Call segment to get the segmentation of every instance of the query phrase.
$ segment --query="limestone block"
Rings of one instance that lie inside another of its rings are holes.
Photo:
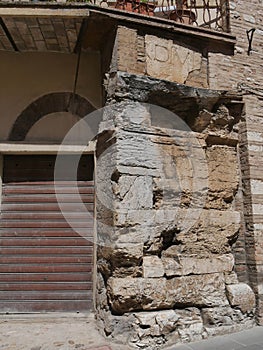
[[[240,308],[242,312],[246,313],[252,311],[255,306],[255,297],[254,293],[250,287],[247,284],[243,283],[238,283],[240,284],[228,285],[226,287],[227,295],[230,303],[232,306],[236,306]]]
[[[164,79],[175,82],[181,83],[185,83],[190,73],[194,71],[201,71],[202,65],[202,54],[189,49],[185,47],[174,44],[172,40],[168,40],[151,35],[145,35],[146,57],[146,70],[147,74],[155,78]]]
[[[139,325],[144,327],[148,326],[153,327],[156,323],[156,317],[158,313],[159,312],[140,312],[138,313],[134,313],[134,316],[138,319],[138,323]]]
[[[214,146],[208,148],[206,153],[207,155],[207,160],[209,175],[209,201],[213,201],[213,206],[216,208],[222,208],[222,204],[227,203],[231,203],[237,191],[239,183],[239,178],[237,158],[236,151],[233,147],[221,146]]]
[[[200,257],[209,257],[213,254],[223,254],[230,253],[230,241],[233,241],[235,237],[237,237],[240,227],[240,212],[230,210],[226,211],[210,209],[211,210],[202,210],[199,217],[187,231],[183,231],[176,236],[176,240],[184,246],[183,249],[185,254],[190,255],[197,255]],[[180,229],[179,224],[178,227]]]
[[[153,202],[153,191],[152,178],[148,176],[132,176],[122,175],[118,180],[115,188],[115,192],[121,202],[116,204],[117,209],[119,207],[123,209],[134,210],[139,209],[148,209],[152,208]]]
[[[189,276],[176,278],[168,280],[164,278],[115,278],[111,277],[108,281],[107,289],[108,293],[109,301],[114,312],[121,314],[125,312],[140,310],[151,310],[172,308],[176,306],[182,307],[189,306],[203,306],[224,305],[228,304],[225,294],[225,288],[223,274],[208,274],[210,275]]]
[[[143,255],[143,244],[139,242],[139,243],[134,242],[129,244],[117,242],[114,246],[104,246],[100,247],[99,252],[100,257],[105,259],[111,263],[112,267],[126,267],[139,265]]]
[[[133,314],[125,314],[120,316],[114,315],[113,315],[109,312],[104,312],[104,310],[100,310],[100,314],[99,316],[102,321],[102,330],[116,342],[124,343],[127,344],[132,337],[135,336],[134,331],[134,327],[137,322],[137,320]]]
[[[184,275],[182,269],[182,267],[179,262],[172,258],[166,257],[162,257],[163,266],[164,268],[165,274],[167,277],[176,276],[180,276]]]
[[[224,305],[229,304],[225,295],[225,288],[223,274],[219,273],[214,274],[200,275],[194,275],[174,278],[167,280],[167,285],[168,297],[171,296],[175,302],[175,306],[179,305],[184,306],[195,306]]]
[[[157,256],[145,256],[143,259],[143,277],[145,278],[149,278],[154,277],[152,278],[161,277],[164,275],[164,267],[161,259]]]
[[[157,146],[152,143],[149,137],[145,137],[145,135],[131,132],[119,131],[117,135],[118,140],[117,138],[118,156],[117,154],[118,170],[122,166],[129,167],[129,170],[134,167],[134,171],[129,174],[134,174],[135,169],[135,175],[136,173],[136,168],[143,168],[144,170],[149,169],[149,175],[155,175],[159,174],[159,169],[161,169],[162,160],[161,155],[159,151]]]
[[[189,256],[189,257],[178,256],[178,255],[173,258],[166,257],[162,257],[164,267],[166,276],[178,276],[194,274],[196,275],[201,274],[207,274],[211,273],[232,271],[234,264],[234,258],[232,254],[224,254],[226,255],[217,256],[209,258],[203,258],[193,257]]]

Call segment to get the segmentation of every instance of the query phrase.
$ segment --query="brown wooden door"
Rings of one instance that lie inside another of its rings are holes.
[[[0,312],[7,312],[70,311],[85,311],[92,308],[93,231],[93,222],[92,215],[88,215],[87,210],[92,214],[94,199],[94,184],[92,179],[93,167],[93,158],[89,156],[83,156],[79,164],[78,173],[78,186],[81,197],[86,209],[79,205],[73,186],[73,182],[67,175],[59,181],[58,188],[63,200],[63,205],[78,232],[73,229],[64,218],[56,199],[53,176],[55,160],[55,156],[5,156],[4,161],[3,189],[1,218],[0,275]]]

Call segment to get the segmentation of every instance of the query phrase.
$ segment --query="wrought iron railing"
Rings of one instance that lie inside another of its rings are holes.
[[[76,0],[81,1],[104,7],[111,7],[126,11],[139,13],[144,15],[160,17],[175,21],[181,23],[227,32],[229,31],[229,0]]]
[[[229,22],[230,15],[229,4],[229,0],[13,0],[16,1],[32,1],[36,2],[41,1],[50,1],[60,3],[85,3],[96,6],[114,8],[125,11],[138,13],[144,15],[153,16],[166,19],[185,24],[212,29],[219,31],[229,32],[230,27]],[[0,0],[0,2],[5,1],[6,3],[6,0]]]

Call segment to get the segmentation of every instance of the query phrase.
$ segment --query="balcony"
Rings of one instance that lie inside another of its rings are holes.
[[[96,6],[107,8],[107,7],[154,17],[158,17],[181,23],[215,30],[225,32],[229,32],[229,0],[79,0],[78,2],[85,3]],[[76,1],[68,0],[57,0],[57,2],[64,3],[73,3]]]
[[[230,55],[234,53],[235,38],[229,32],[229,5],[228,0],[77,0],[56,0],[52,1],[40,0],[24,0],[12,1],[0,0],[0,51],[15,51],[19,52],[36,51],[42,52],[46,51],[72,53],[79,52],[80,45],[85,50],[93,50],[104,53],[110,50],[107,46],[113,45],[117,28],[122,25],[135,28],[144,36],[147,34],[177,41],[188,47],[193,47],[196,51],[210,52],[223,52]]]

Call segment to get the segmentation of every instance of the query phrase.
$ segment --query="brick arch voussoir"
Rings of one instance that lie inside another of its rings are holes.
[[[47,115],[52,113],[63,112],[70,112],[80,117],[80,118],[84,118],[88,114],[95,110],[95,107],[85,98],[77,94],[74,94],[70,92],[58,92],[56,93],[51,93],[40,97],[34,101],[23,110],[14,123],[8,138],[8,141],[24,141],[27,134],[34,124]]]

